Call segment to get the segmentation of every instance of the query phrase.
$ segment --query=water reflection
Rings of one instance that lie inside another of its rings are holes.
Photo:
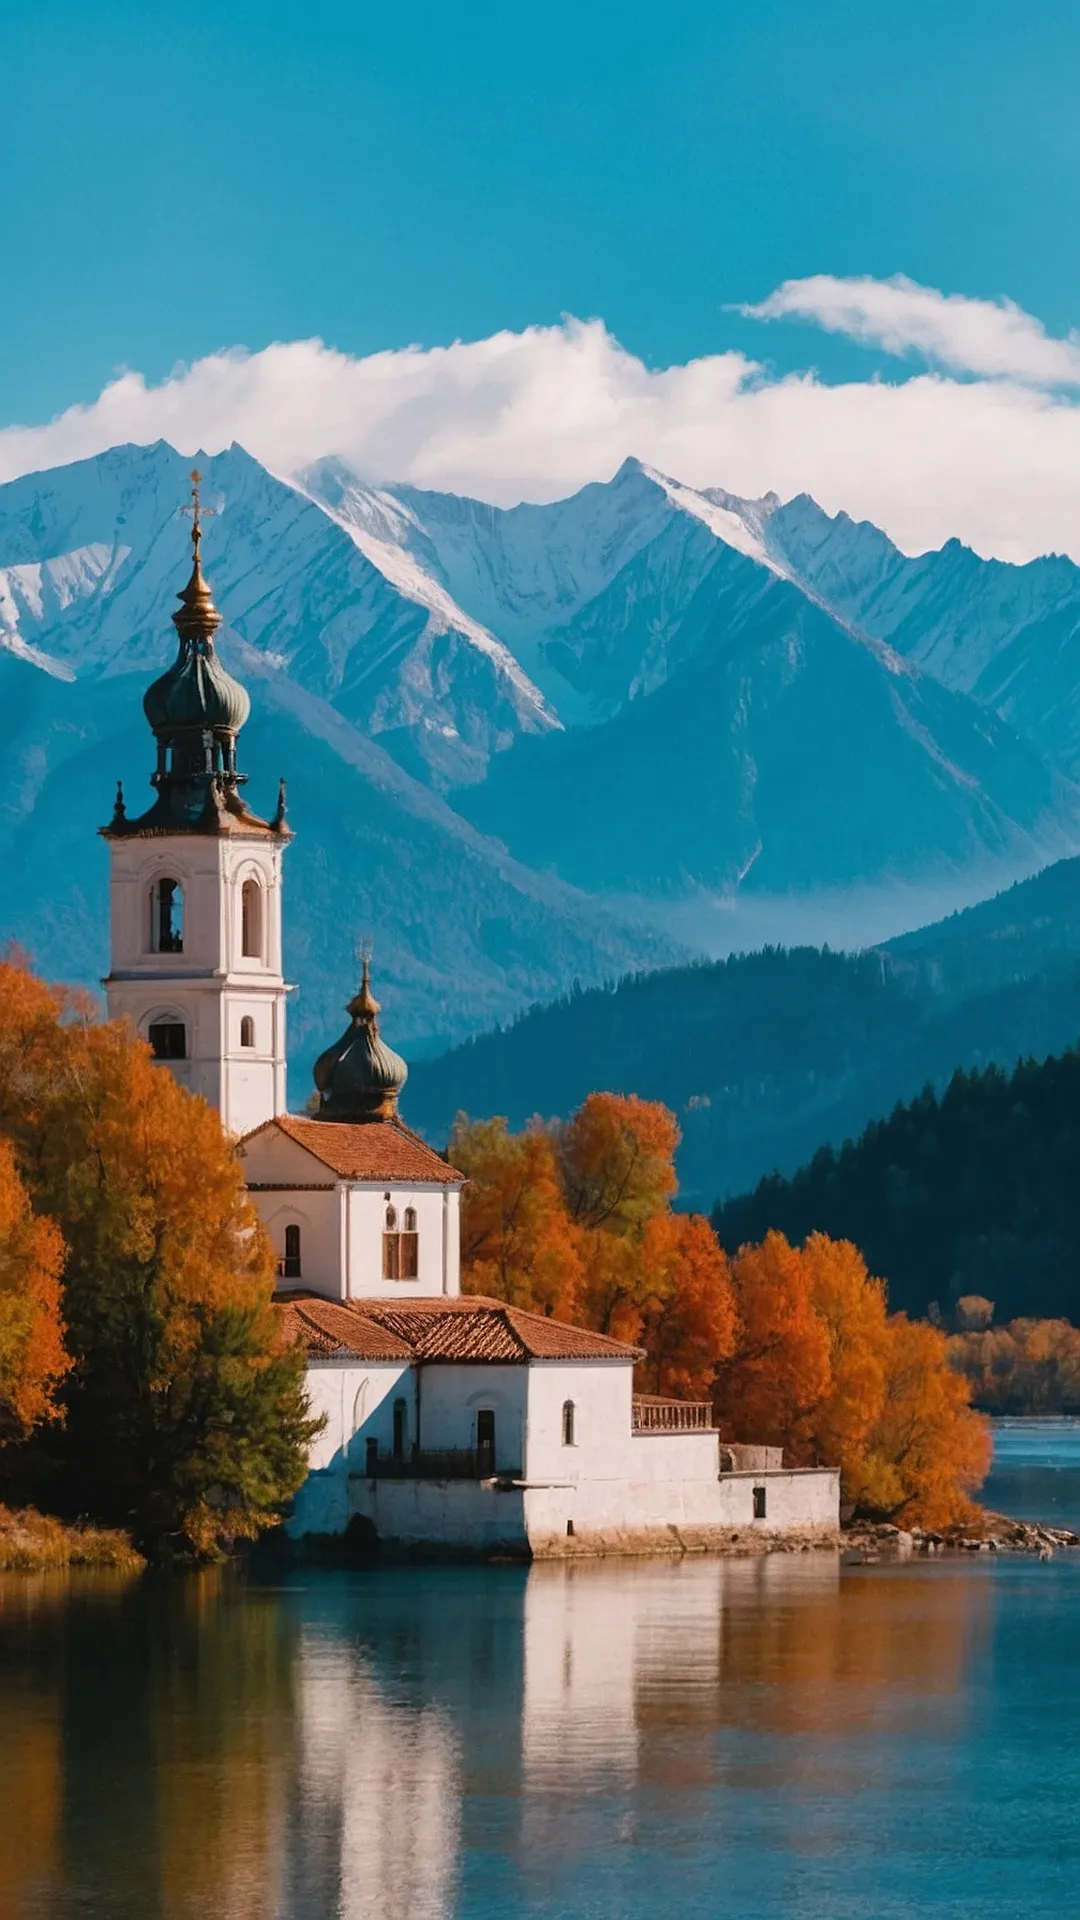
[[[696,1886],[708,1912],[717,1858],[739,1863],[749,1843],[776,1915],[803,1912],[786,1875],[791,1862],[851,1843],[842,1826],[871,1778],[876,1792],[907,1792],[935,1771],[929,1756],[962,1752],[973,1698],[966,1677],[984,1655],[998,1588],[970,1567],[840,1570],[833,1557],[812,1555],[752,1560],[385,1572],[310,1578],[271,1591],[223,1574],[167,1583],[0,1582],[0,1915],[160,1920],[329,1920],[441,1920],[441,1915],[657,1911],[644,1897],[641,1866],[676,1856],[688,1896]]]

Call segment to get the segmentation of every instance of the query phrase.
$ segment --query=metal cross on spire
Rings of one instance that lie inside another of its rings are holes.
[[[182,507],[179,511],[192,517],[192,542],[194,558],[196,566],[200,565],[201,521],[202,517],[214,517],[217,510],[201,506],[200,487],[203,477],[197,468],[192,470],[190,476],[192,483],[192,505]]]

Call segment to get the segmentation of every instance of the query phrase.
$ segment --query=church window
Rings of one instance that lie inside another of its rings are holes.
[[[293,1223],[286,1226],[284,1240],[285,1251],[281,1270],[284,1278],[300,1278],[302,1274],[301,1255],[301,1230],[298,1224]]]
[[[241,891],[242,951],[243,956],[261,958],[263,951],[263,911],[262,890],[257,880],[250,878],[244,881]]]
[[[383,1240],[383,1279],[388,1280],[407,1280],[418,1278],[418,1238],[416,1209],[408,1206],[404,1212],[404,1227],[399,1229],[397,1209],[392,1205],[386,1207]]]
[[[182,1060],[187,1057],[186,1038],[186,1028],[183,1022],[173,1017],[168,1017],[150,1023],[148,1030],[148,1038],[155,1059],[161,1061]]]
[[[240,1027],[240,1045],[245,1048],[253,1048],[255,1044],[255,1033],[253,1016],[245,1015],[241,1018]]]
[[[567,1446],[575,1446],[575,1405],[572,1400],[568,1400],[563,1403],[562,1412],[562,1445]]]
[[[163,953],[181,953],[183,949],[183,889],[179,882],[171,878],[160,878],[154,885],[152,892],[152,910],[151,941],[153,950]]]

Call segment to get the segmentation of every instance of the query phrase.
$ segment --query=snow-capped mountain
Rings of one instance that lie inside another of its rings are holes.
[[[935,678],[994,709],[1075,775],[1080,771],[1080,568],[1064,556],[1050,555],[1022,565],[982,559],[954,538],[939,549],[913,557],[902,554],[878,528],[842,514],[829,517],[806,495],[782,505],[777,502],[762,528],[769,557],[841,617],[885,641]]]
[[[508,649],[411,563],[404,547],[329,512],[299,487],[271,475],[239,447],[216,457],[199,456],[206,499],[222,517],[208,528],[206,552],[218,604],[230,627],[303,689],[318,695],[434,785],[446,786],[481,776],[489,754],[523,731],[549,731],[559,723]],[[170,618],[185,541],[177,505],[185,498],[190,462],[161,443],[148,448],[124,447],[43,475],[29,475],[0,489],[0,643],[58,675],[158,669],[171,652]]]
[[[916,670],[879,642],[855,636],[789,581],[738,555],[706,575],[684,611],[668,653],[666,678],[649,697],[631,699],[601,726],[520,743],[492,763],[487,782],[458,800],[480,827],[503,838],[520,857],[594,891],[652,897],[705,891],[782,897],[829,889],[839,894],[894,883],[938,886],[973,875],[990,891],[995,869],[1018,876],[1080,845],[1080,791],[998,716]]]
[[[334,458],[283,479],[236,447],[200,462],[212,507],[203,554],[225,622],[221,649],[255,692],[255,716],[243,736],[253,792],[288,772],[299,836],[290,858],[294,966],[304,988],[293,1027],[314,1045],[333,1018],[358,935],[376,933],[386,1003],[403,1040],[466,1032],[568,986],[672,956],[665,932],[677,896],[778,899],[777,937],[792,936],[791,903],[935,884],[934,912],[969,900],[1080,846],[1080,790],[1046,746],[1021,671],[992,699],[1020,633],[1045,633],[1080,581],[1067,561],[1002,571],[957,549],[907,562],[876,529],[830,520],[811,503],[693,490],[634,461],[567,500],[505,510],[444,494],[368,484]],[[175,648],[169,617],[184,570],[188,460],[162,444],[127,448],[0,487],[0,688],[7,745],[0,769],[0,936],[16,934],[51,971],[90,979],[104,964],[104,860],[89,831],[106,814],[115,777],[135,790],[150,768],[140,691]],[[588,895],[634,894],[635,929]],[[920,916],[895,905],[871,930],[897,932]]]

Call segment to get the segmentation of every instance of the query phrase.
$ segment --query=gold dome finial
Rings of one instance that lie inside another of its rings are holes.
[[[181,512],[192,517],[193,568],[189,582],[180,595],[181,607],[172,617],[181,639],[208,643],[223,621],[214,604],[210,588],[202,573],[201,560],[202,519],[215,516],[216,509],[202,507],[200,492],[202,476],[198,469],[191,470],[192,504],[181,508]]]
[[[214,517],[215,510],[201,507],[200,490],[202,476],[198,468],[193,468],[190,475],[192,483],[192,506],[180,509],[184,513],[190,515],[192,520],[192,536],[193,556],[196,567],[200,566],[200,551],[202,534],[201,523],[202,516]]]
[[[362,976],[360,988],[346,1009],[354,1019],[370,1021],[373,1025],[381,1009],[371,990],[370,979],[370,949],[366,942],[361,954],[362,968]]]

